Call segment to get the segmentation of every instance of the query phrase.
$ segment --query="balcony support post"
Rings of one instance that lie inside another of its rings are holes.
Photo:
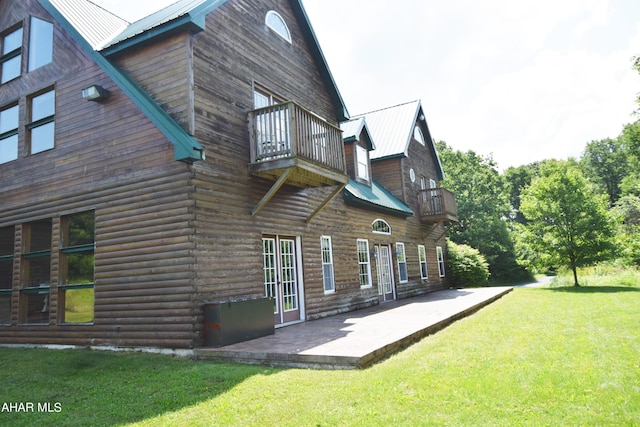
[[[310,222],[312,218],[316,216],[330,201],[345,188],[346,184],[339,184],[341,185],[337,185],[333,192],[326,198],[322,202],[307,218],[305,222],[308,223]]]
[[[260,201],[251,211],[251,216],[254,218],[271,199],[282,186],[286,181],[288,177],[293,170],[293,168],[289,168],[280,176],[270,189],[263,197]]]

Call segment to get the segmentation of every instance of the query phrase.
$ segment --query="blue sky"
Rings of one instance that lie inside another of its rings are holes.
[[[501,169],[549,158],[563,159],[580,155],[588,141],[618,136],[623,126],[637,119],[632,113],[637,107],[633,100],[640,91],[640,76],[631,69],[631,57],[640,54],[640,0],[485,0],[481,2],[474,0],[302,0],[349,112],[353,115],[417,99],[421,100],[433,138],[445,141],[455,149],[470,150],[485,156],[492,155]],[[171,0],[93,0],[99,5],[131,22],[175,1]]]

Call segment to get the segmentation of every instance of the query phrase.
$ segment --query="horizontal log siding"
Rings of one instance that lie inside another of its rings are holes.
[[[198,307],[193,306],[194,250],[193,234],[194,202],[190,195],[192,174],[188,165],[174,160],[173,146],[94,63],[90,61],[58,25],[54,23],[54,62],[3,85],[0,94],[0,106],[19,100],[20,108],[19,159],[0,165],[0,227],[16,226],[16,254],[11,326],[0,326],[0,343],[10,343],[137,346],[192,347],[198,338],[194,325],[198,320]],[[18,325],[18,313],[22,224],[44,218],[53,218],[53,236],[59,235],[61,215],[95,209],[96,229],[95,272],[95,320],[93,325],[58,324],[57,287],[59,273],[58,240],[54,240],[52,249],[51,276],[50,325]],[[26,157],[24,126],[30,94],[52,86],[56,88],[55,149]],[[31,14],[52,21],[35,0],[3,1],[0,7],[0,28],[6,28]],[[99,103],[84,101],[80,90],[92,84],[100,84],[110,92],[109,99]]]

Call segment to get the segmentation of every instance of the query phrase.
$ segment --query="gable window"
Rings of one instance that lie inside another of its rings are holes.
[[[440,245],[436,247],[437,259],[438,263],[439,277],[445,277],[445,267],[443,249]]]
[[[24,245],[22,259],[22,271],[20,295],[20,323],[48,323],[49,317],[50,277],[52,233],[52,219],[47,219],[23,225],[23,235]]]
[[[325,293],[335,292],[335,287],[334,274],[333,263],[332,250],[331,237],[327,236],[321,236],[321,242],[322,264],[324,289]]]
[[[415,126],[414,131],[414,139],[416,139],[420,144],[425,145],[425,139],[422,131],[419,126]]]
[[[0,110],[0,164],[9,162],[18,159],[18,138],[19,116],[19,108],[17,104]]]
[[[281,15],[276,12],[272,10],[267,13],[265,20],[266,25],[274,31],[281,37],[285,40],[291,43],[292,41],[291,35],[287,25]]]
[[[389,224],[385,221],[381,219],[377,219],[379,220],[374,221],[372,225],[372,230],[374,233],[385,234],[391,234],[391,229]]]
[[[424,245],[418,245],[419,262],[420,264],[421,278],[424,279],[428,279],[428,272],[427,265],[426,250]]]
[[[27,126],[29,136],[30,148],[29,153],[34,154],[54,148],[54,134],[55,128],[54,124],[55,114],[55,90],[50,90],[30,98],[30,113],[31,121]]]
[[[372,287],[371,272],[370,258],[369,251],[369,245],[368,240],[364,239],[358,239],[357,242],[358,257],[359,269],[359,280],[361,288]]]
[[[369,165],[368,152],[366,148],[360,145],[356,145],[356,150],[357,172],[357,177],[364,180],[369,181]]]
[[[20,76],[22,60],[22,45],[23,31],[22,27],[20,27],[2,36],[1,41],[2,49],[0,59],[0,83],[5,83]]]
[[[13,272],[14,250],[14,227],[4,227],[0,229],[0,324],[9,324],[11,320],[11,304],[12,286]]]
[[[28,71],[32,71],[51,62],[53,54],[53,24],[34,17],[32,17],[31,20],[28,59]]]
[[[399,275],[399,279],[400,283],[407,282],[408,280],[408,276],[406,258],[405,247],[404,243],[397,242],[396,245],[396,252],[398,268]]]
[[[61,308],[61,323],[92,323],[94,318],[94,260],[95,238],[95,215],[93,211],[90,211],[63,217],[61,223],[62,230],[60,256],[60,279],[58,306]]]

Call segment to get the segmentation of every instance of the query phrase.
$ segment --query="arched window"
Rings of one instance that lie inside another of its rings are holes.
[[[387,234],[391,235],[391,229],[389,224],[385,221],[381,219],[377,219],[379,220],[375,220],[372,224],[372,230],[374,233]]]
[[[272,10],[267,13],[265,20],[266,25],[291,44],[292,41],[291,34],[284,20],[281,15],[276,12]]]
[[[419,126],[415,126],[414,131],[414,137],[420,144],[425,145],[425,139],[423,134],[422,131]]]

